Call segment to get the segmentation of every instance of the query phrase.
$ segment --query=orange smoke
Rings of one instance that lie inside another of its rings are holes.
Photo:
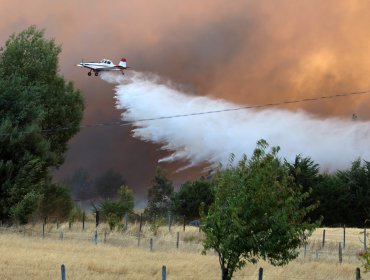
[[[260,104],[332,94],[370,88],[370,18],[368,14],[370,2],[358,0],[336,1],[304,0],[300,1],[288,0],[273,1],[243,0],[238,1],[210,0],[197,1],[163,0],[149,1],[145,0],[81,1],[56,1],[36,0],[32,1],[2,0],[0,12],[0,45],[2,45],[11,33],[20,31],[33,24],[46,29],[46,36],[55,38],[62,46],[60,66],[62,74],[68,79],[73,80],[86,96],[87,107],[84,121],[89,123],[119,119],[119,112],[112,110],[113,103],[111,87],[88,77],[73,65],[82,60],[109,58],[117,62],[122,56],[126,56],[131,67],[139,71],[151,71],[171,80],[183,89],[201,95],[209,95],[244,104]],[[300,108],[321,116],[339,116],[349,119],[354,112],[362,119],[370,119],[368,107],[370,96],[356,96],[323,101],[297,104],[286,107],[292,110]],[[97,131],[81,134],[74,139],[72,149],[76,154],[79,146],[87,147],[92,136],[98,143],[107,144],[111,141]],[[134,156],[128,153],[134,149],[141,151],[145,144],[130,139],[121,149],[128,162],[116,159],[114,164],[131,169]],[[135,166],[146,164],[154,165],[158,152],[151,153],[155,149],[151,145],[149,163],[144,154]],[[127,131],[112,129],[110,138],[127,136]],[[104,153],[95,155],[98,162],[102,156],[109,163]]]

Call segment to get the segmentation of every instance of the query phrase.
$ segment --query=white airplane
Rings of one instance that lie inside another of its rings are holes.
[[[91,76],[93,71],[95,74],[95,76],[98,76],[100,71],[121,71],[124,76],[124,74],[123,70],[125,70],[129,68],[128,66],[127,68],[127,62],[125,58],[122,58],[117,66],[112,61],[107,59],[103,59],[99,62],[82,62],[76,65],[76,66],[80,67],[84,67],[90,69],[89,73],[88,71],[88,76]]]

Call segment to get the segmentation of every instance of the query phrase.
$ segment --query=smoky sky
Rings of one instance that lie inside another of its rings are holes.
[[[253,105],[354,91],[370,88],[370,18],[368,14],[370,3],[360,0],[328,1],[310,0],[251,1],[191,0],[187,1],[169,0],[147,1],[143,0],[83,1],[40,1],[1,0],[0,45],[14,32],[19,32],[33,24],[45,29],[46,37],[55,39],[62,47],[60,58],[60,73],[67,79],[73,81],[85,97],[86,107],[83,124],[118,121],[121,113],[115,106],[113,86],[86,75],[86,71],[73,66],[81,60],[96,60],[106,58],[118,62],[121,57],[126,57],[129,65],[136,71],[153,72],[184,92],[228,100],[235,103]],[[58,180],[67,177],[80,167],[86,168],[92,176],[111,167],[121,173],[129,185],[143,195],[154,174],[158,159],[164,156],[166,152],[159,150],[159,146],[132,138],[130,127],[107,126],[98,128],[83,129],[71,140],[65,163],[56,173]],[[355,112],[362,121],[370,118],[368,107],[370,97],[365,95],[354,97],[290,105],[283,108],[294,111],[302,109],[321,118],[335,117],[350,118]],[[171,172],[177,169],[176,164],[162,165],[170,171],[171,177],[177,182],[200,175],[195,168],[182,173]]]

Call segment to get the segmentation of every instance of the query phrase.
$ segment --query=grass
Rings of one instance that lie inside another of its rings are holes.
[[[159,229],[157,236],[153,236],[148,227],[143,227],[140,247],[137,246],[137,235],[138,225],[132,225],[126,233],[117,232],[107,233],[106,243],[103,243],[105,225],[100,226],[99,230],[100,242],[96,246],[92,241],[94,227],[92,223],[87,225],[83,233],[79,225],[73,225],[70,232],[67,223],[57,230],[55,225],[46,225],[46,237],[42,240],[41,225],[29,225],[25,228],[2,230],[0,236],[0,279],[60,279],[60,265],[65,263],[67,274],[67,279],[161,279],[161,271],[162,265],[167,265],[168,279],[220,279],[220,273],[217,255],[210,253],[204,256],[200,254],[202,236],[196,228],[188,227],[184,233],[181,227],[173,227],[171,233],[166,226]],[[356,256],[356,252],[362,250],[361,229],[347,229],[347,236],[345,253],[349,257],[344,257],[342,265],[337,263],[337,243],[342,238],[341,229],[326,229],[326,246],[320,250],[319,260],[308,253],[305,259],[302,252],[300,257],[285,267],[274,267],[262,261],[255,265],[248,264],[244,269],[236,273],[234,279],[258,279],[258,267],[264,267],[264,279],[293,279],[355,279],[355,269],[361,265]],[[311,252],[320,246],[322,235],[322,229],[318,229],[313,235],[307,248]],[[180,247],[176,249],[176,231],[180,232]],[[152,237],[154,241],[154,250],[150,253],[148,241]],[[64,231],[64,240],[58,240],[60,230]],[[362,273],[363,279],[370,279],[370,275]]]

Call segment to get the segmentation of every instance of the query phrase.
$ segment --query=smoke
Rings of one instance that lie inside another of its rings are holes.
[[[122,120],[135,123],[131,135],[142,140],[161,144],[163,149],[171,152],[169,156],[160,159],[160,161],[170,161],[185,160],[190,164],[184,168],[207,162],[212,165],[220,163],[226,164],[232,152],[238,160],[244,154],[250,156],[258,140],[265,139],[272,146],[281,146],[281,155],[289,161],[293,161],[296,155],[309,156],[326,170],[331,170],[347,168],[352,161],[358,157],[370,158],[370,151],[367,147],[370,139],[369,122],[347,120],[336,118],[318,118],[301,110],[291,111],[280,109],[252,109],[205,114],[189,116],[188,114],[242,107],[221,99],[214,99],[209,97],[193,96],[183,92],[154,75],[135,72],[131,72],[128,76],[123,77],[105,73],[100,76],[105,81],[118,84],[115,89],[116,93],[116,108],[126,110],[122,114]],[[188,115],[179,117],[165,118],[161,117],[175,116]]]
[[[273,1],[243,0],[228,1],[220,0],[175,0],[171,1],[165,0],[111,0],[108,5],[103,1],[55,1],[35,0],[31,1],[15,0],[1,0],[0,45],[4,45],[9,35],[22,30],[33,24],[46,29],[46,36],[54,38],[63,50],[60,56],[60,71],[65,78],[74,82],[84,95],[86,107],[83,124],[118,121],[120,110],[113,110],[112,85],[88,77],[81,69],[73,66],[83,58],[87,60],[111,59],[115,62],[124,55],[135,70],[154,72],[178,84],[186,85],[186,91],[200,96],[209,95],[239,104],[260,104],[332,94],[370,87],[370,70],[369,1],[307,0],[298,1],[286,0]],[[157,149],[160,144],[150,144],[129,136],[130,129],[104,126],[92,129],[83,129],[71,140],[65,162],[58,171],[58,177],[70,177],[77,168],[84,166],[90,174],[98,173],[110,168],[121,172],[130,186],[144,193],[154,175],[158,159],[169,153]],[[370,96],[362,95],[355,98],[342,98],[335,101],[310,102],[290,105],[283,108],[291,110],[302,109],[323,119],[330,117],[349,118],[355,112],[361,120],[370,120],[369,102]],[[200,173],[194,172],[193,176],[183,175],[187,172],[171,174],[171,178],[179,181],[197,177]],[[302,141],[297,152],[315,156]],[[248,139],[239,139],[239,142],[251,141],[250,146],[255,146],[254,138],[248,135]],[[199,116],[188,122],[199,123],[204,118]],[[177,168],[178,164],[162,164],[167,168]],[[290,146],[287,141],[281,152],[286,153]],[[224,119],[229,113],[217,114],[216,118]],[[277,143],[279,139],[272,139],[269,144]],[[224,132],[215,127],[219,134]],[[162,108],[162,114],[168,113]]]

